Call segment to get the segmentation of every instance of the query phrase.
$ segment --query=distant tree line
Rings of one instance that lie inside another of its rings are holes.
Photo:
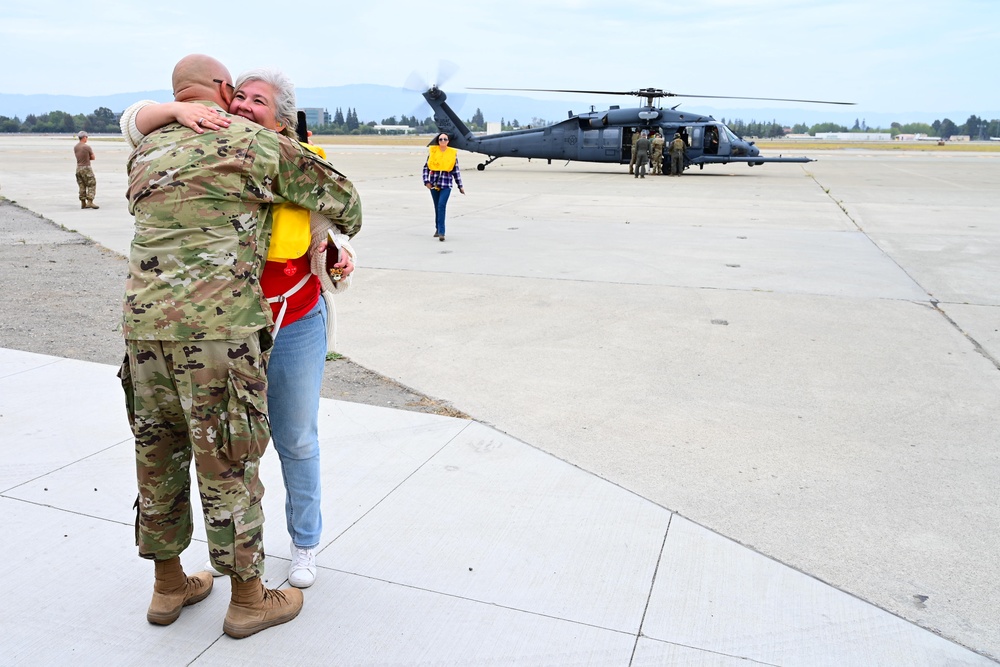
[[[90,114],[80,114],[74,115],[61,111],[54,111],[40,115],[28,114],[22,122],[18,117],[11,118],[0,115],[0,132],[9,133],[76,133],[82,130],[91,133],[120,133],[120,128],[116,114],[106,107],[100,107]]]
[[[315,134],[331,135],[362,134],[377,134],[376,125],[392,126],[404,126],[412,128],[416,133],[433,133],[437,131],[437,126],[432,117],[427,117],[421,120],[414,115],[391,116],[383,119],[379,122],[373,121],[360,121],[356,109],[348,108],[346,114],[339,107],[335,110],[330,123],[308,128]],[[477,108],[475,114],[465,122],[472,131],[484,131],[486,126],[481,110]]]
[[[818,133],[839,132],[862,132],[887,133],[894,137],[900,134],[920,134],[948,139],[955,136],[967,136],[972,140],[986,140],[992,137],[1000,137],[1000,119],[987,120],[971,115],[963,125],[956,125],[951,119],[935,120],[932,124],[920,123],[909,123],[905,124],[894,122],[887,128],[868,127],[863,119],[856,119],[853,126],[849,127],[835,123],[820,123],[810,126],[800,123],[791,127],[791,132],[797,134],[808,134],[814,136]],[[785,135],[785,128],[775,121],[767,122],[750,121],[745,123],[742,119],[721,120],[738,135],[746,137],[779,138]]]

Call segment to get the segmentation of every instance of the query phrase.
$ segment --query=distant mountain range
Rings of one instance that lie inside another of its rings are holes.
[[[713,108],[694,102],[682,102],[681,108],[720,119],[764,122],[775,121],[787,126],[802,123],[809,125],[831,121],[851,128],[857,118],[870,127],[888,127],[892,123],[931,122],[948,118],[960,126],[973,114],[986,119],[1000,118],[1000,110],[959,110],[928,112],[876,112],[859,110],[835,111],[820,106],[804,108]],[[463,93],[462,89],[451,91],[446,90],[451,105],[463,119],[471,118],[478,107],[487,121],[518,120],[521,125],[531,124],[535,118],[553,122],[565,119],[570,110],[576,113],[605,108],[612,104],[628,107],[638,105],[638,99],[623,98],[610,102],[608,97],[589,99],[583,95],[562,100],[540,100],[522,96]],[[298,106],[327,108],[332,115],[338,107],[346,114],[348,108],[355,109],[361,122],[379,121],[392,116],[416,116],[421,119],[431,115],[431,111],[418,92],[388,86],[358,84],[344,86],[296,89]],[[30,114],[38,115],[58,110],[73,114],[90,114],[97,108],[106,107],[118,114],[136,100],[170,101],[172,96],[169,90],[155,90],[99,96],[23,95],[0,93],[0,116],[24,118]]]

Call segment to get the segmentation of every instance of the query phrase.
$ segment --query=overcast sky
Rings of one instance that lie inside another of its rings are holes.
[[[437,81],[442,60],[458,65],[444,89],[457,92],[467,86],[628,90],[651,86],[683,94],[800,98],[857,102],[859,111],[970,111],[981,114],[1000,109],[1000,3],[996,0],[698,0],[469,0],[464,3],[419,3],[390,0],[211,3],[191,0],[157,3],[127,1],[6,0],[0,8],[0,93],[92,95],[168,89],[171,69],[181,55],[206,52],[225,62],[235,77],[241,70],[260,65],[279,65],[301,88],[366,83],[404,87],[408,81]],[[278,10],[283,7],[296,7],[295,14]]]

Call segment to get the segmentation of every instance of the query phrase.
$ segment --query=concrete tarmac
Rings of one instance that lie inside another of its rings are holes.
[[[364,203],[365,225],[355,243],[361,262],[352,290],[338,299],[340,349],[354,361],[429,395],[443,398],[473,417],[788,565],[993,658],[1000,657],[1000,562],[998,558],[1000,394],[1000,164],[999,155],[862,150],[814,153],[819,161],[805,165],[717,166],[675,177],[632,179],[625,167],[503,159],[477,173],[480,156],[460,154],[467,195],[452,195],[446,243],[433,239],[432,206],[420,183],[423,149],[327,146],[329,158],[357,184]],[[126,150],[123,141],[93,138],[100,211],[78,209],[70,137],[0,137],[0,195],[124,254],[132,231],[124,197]]]

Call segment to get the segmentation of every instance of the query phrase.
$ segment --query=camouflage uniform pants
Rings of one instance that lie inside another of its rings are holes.
[[[670,171],[671,175],[682,175],[684,168],[683,154],[679,153],[672,153],[670,156]]]
[[[663,154],[662,149],[658,150],[654,148],[651,153],[652,173],[655,174],[662,174]]]
[[[79,189],[79,198],[81,202],[92,201],[96,195],[96,179],[91,167],[79,167],[76,171],[76,178]]]
[[[264,488],[258,477],[258,465],[270,437],[266,408],[266,351],[262,351],[258,334],[239,341],[126,341],[127,353],[119,373],[126,396],[126,405],[135,443],[138,488],[136,538],[140,557],[161,560],[178,556],[191,543],[192,515],[190,504],[190,466],[193,455],[211,558],[216,569],[245,581],[262,575],[264,555],[262,537],[264,519],[261,504]]]

